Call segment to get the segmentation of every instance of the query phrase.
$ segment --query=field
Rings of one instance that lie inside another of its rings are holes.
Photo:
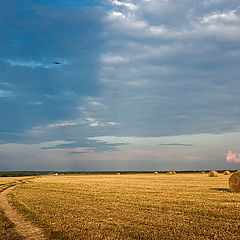
[[[229,176],[220,175],[219,177],[210,178],[205,174],[179,174],[170,176],[165,174],[154,175],[150,174],[100,175],[90,175],[44,176],[26,184],[22,184],[11,193],[11,202],[27,217],[42,227],[49,238],[54,239],[240,239],[240,194],[228,192],[228,182]]]
[[[2,191],[9,186],[15,185],[18,181],[23,179],[25,177],[0,177],[0,192]]]
[[[0,239],[8,240],[19,239],[23,239],[15,232],[14,228],[14,224],[5,217],[2,210],[0,208]],[[17,183],[19,183],[28,179],[31,179],[31,177],[1,177],[0,180],[0,192],[7,188],[7,187],[15,185]]]

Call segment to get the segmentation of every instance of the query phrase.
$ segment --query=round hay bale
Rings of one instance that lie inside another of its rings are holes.
[[[229,190],[232,192],[240,192],[240,172],[236,172],[234,173],[233,173],[229,179]]]
[[[240,170],[237,170],[237,172],[240,172]]]
[[[210,171],[208,175],[210,177],[218,177],[218,173],[215,171]]]
[[[171,171],[167,172],[167,175],[173,175],[173,173],[174,172]]]
[[[158,172],[154,172],[154,175],[158,175]]]
[[[58,176],[59,174],[58,173],[54,173],[54,176]]]
[[[230,171],[224,171],[223,175],[230,175],[231,174]]]
[[[205,174],[205,172],[203,171],[201,171],[201,174]]]
[[[176,173],[177,172],[173,171],[172,174],[175,175]]]
[[[120,173],[117,173],[117,175],[120,175]]]

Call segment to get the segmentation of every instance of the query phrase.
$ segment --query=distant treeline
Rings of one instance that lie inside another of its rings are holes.
[[[55,172],[49,171],[11,171],[7,172],[0,172],[0,177],[14,177],[29,176],[45,175],[50,175],[54,173]]]
[[[51,175],[55,173],[62,174],[106,174],[114,174],[118,173],[125,174],[137,174],[152,173],[155,171],[11,171],[7,172],[0,172],[0,177],[13,177],[30,176],[49,175]],[[187,171],[175,171],[178,173],[198,173],[203,172],[201,171],[208,172],[212,170],[189,170]],[[220,173],[224,172],[226,170],[216,170]],[[158,173],[165,173],[168,171],[158,171]],[[231,170],[231,172],[235,171],[237,170]]]

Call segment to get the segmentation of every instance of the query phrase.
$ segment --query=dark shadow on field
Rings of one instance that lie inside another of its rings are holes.
[[[226,192],[230,192],[228,188],[210,188],[210,190],[221,191]]]

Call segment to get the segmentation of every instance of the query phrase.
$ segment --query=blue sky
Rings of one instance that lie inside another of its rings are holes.
[[[0,4],[0,164],[0,170],[158,170],[223,169],[240,169],[240,101],[239,97],[240,81],[240,1],[214,0],[192,1],[156,0],[122,0],[88,1],[74,0],[10,1],[2,0]],[[62,64],[54,64],[55,60]]]

